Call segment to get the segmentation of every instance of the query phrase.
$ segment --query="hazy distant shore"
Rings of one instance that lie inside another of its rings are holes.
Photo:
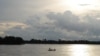
[[[16,45],[29,44],[100,44],[100,41],[96,41],[82,40],[60,40],[62,39],[54,40],[49,40],[45,39],[41,40],[37,39],[25,40],[20,37],[10,36],[6,36],[4,37],[0,37],[0,45]]]

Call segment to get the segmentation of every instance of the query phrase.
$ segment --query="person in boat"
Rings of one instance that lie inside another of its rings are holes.
[[[56,49],[53,49],[49,48],[48,51],[56,51]]]

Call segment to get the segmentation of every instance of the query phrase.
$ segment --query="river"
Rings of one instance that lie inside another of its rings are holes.
[[[100,56],[100,45],[92,45],[78,44],[59,44],[61,45],[57,44],[27,44],[23,45],[0,45],[0,56]],[[53,48],[54,49],[55,47],[56,51],[48,51],[49,48]]]

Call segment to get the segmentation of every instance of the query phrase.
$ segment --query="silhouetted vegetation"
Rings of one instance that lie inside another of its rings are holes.
[[[56,40],[45,40],[47,39],[43,40],[41,40],[33,39],[28,42],[31,44],[100,44],[100,41],[94,41],[82,40],[60,40],[62,39]]]
[[[10,45],[8,44],[14,45],[19,44],[17,45],[22,44],[100,44],[100,41],[96,41],[82,40],[60,40],[62,39],[54,40],[49,40],[45,39],[41,40],[37,39],[25,40],[24,40],[20,37],[10,36],[6,36],[4,37],[0,37],[0,44],[4,44],[8,45],[6,44]]]
[[[20,37],[8,36],[3,37],[5,38],[1,37],[0,38],[0,44],[23,44],[24,42],[24,40]]]

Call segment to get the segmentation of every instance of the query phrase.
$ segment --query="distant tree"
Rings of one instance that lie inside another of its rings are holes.
[[[20,37],[16,37],[15,40],[16,38],[15,42],[16,44],[20,44],[24,43],[24,40]]]
[[[13,36],[7,36],[3,39],[6,41],[15,41],[15,37]]]
[[[4,40],[2,39],[4,38],[0,37],[0,41]]]
[[[20,37],[16,37],[16,41],[23,42],[21,41],[25,41]]]
[[[43,41],[47,41],[46,37],[44,40],[43,38]]]

